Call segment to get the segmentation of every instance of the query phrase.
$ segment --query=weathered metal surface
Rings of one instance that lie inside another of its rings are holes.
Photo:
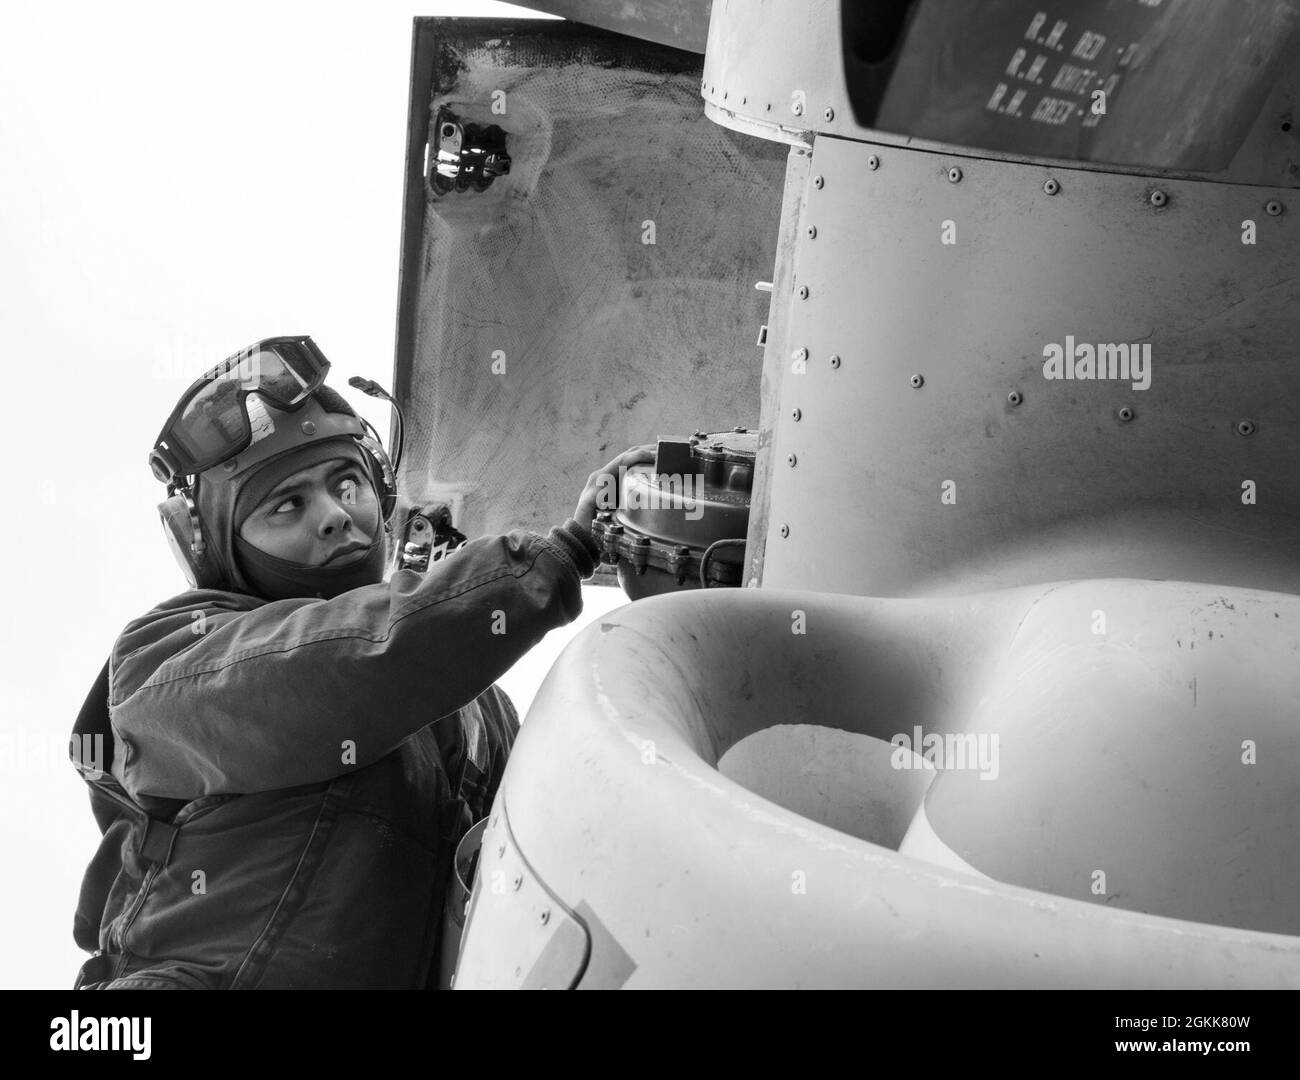
[[[1285,190],[1063,170],[818,138],[796,226],[782,225],[795,244],[785,318],[774,318],[768,353],[781,358],[779,406],[762,420],[774,443],[759,454],[757,491],[768,491],[764,585],[884,596],[959,593],[1065,578],[1123,576],[1207,581],[1300,593],[1300,379],[1295,330],[1300,271],[1295,208],[1271,216],[1266,204],[1288,199]],[[1133,378],[1047,379],[1045,348],[1116,344],[1150,350],[1149,387],[1135,390]],[[806,374],[794,374],[798,349],[807,350]],[[1243,245],[1244,223],[1253,222],[1256,243]]]
[[[1168,581],[1098,580],[1005,590],[961,599],[897,600],[762,589],[672,594],[629,604],[578,635],[549,675],[516,743],[497,804],[509,806],[514,840],[534,875],[576,912],[595,912],[610,953],[629,957],[608,984],[635,987],[1055,987],[1104,988],[1300,987],[1300,918],[1292,901],[1300,882],[1300,801],[1294,797],[1300,738],[1290,707],[1300,695],[1300,597]],[[922,810],[923,783],[881,782],[873,792],[890,806],[869,808],[852,824],[813,804],[818,821],[783,808],[716,771],[719,760],[753,734],[781,724],[833,727],[893,758],[905,741],[921,756],[925,736],[968,735],[979,744],[963,762],[945,751]],[[465,951],[532,939],[514,915],[480,906],[467,925]],[[900,820],[928,818],[932,846],[923,859],[913,829],[896,852]],[[503,966],[497,985],[520,981]]]
[[[428,89],[413,103],[396,385],[409,422],[401,485],[416,501],[446,501],[457,527],[469,536],[556,524],[571,512],[588,473],[626,447],[696,429],[719,430],[758,422],[760,359],[753,341],[770,299],[752,290],[755,279],[771,276],[784,161],[782,149],[725,131],[702,116],[698,100],[700,57],[568,23],[423,20],[417,24],[414,73]],[[444,104],[467,123],[496,124],[505,130],[511,169],[484,191],[453,192],[435,199],[422,183],[429,116]]]
[[[521,6],[547,12],[571,21],[599,27],[624,35],[702,54],[705,49],[710,11],[710,0],[621,0],[613,5],[607,0],[527,0]]]
[[[815,133],[925,146],[942,144],[995,154],[1207,176],[1242,183],[1300,186],[1300,135],[1292,123],[1300,91],[1300,7],[1290,0],[1222,5],[1179,0],[1152,3],[1087,0],[1053,6],[1034,0],[944,0],[842,5],[834,0],[714,0],[702,91],[711,115],[725,125],[790,141]],[[1096,91],[1106,94],[1100,114]]]

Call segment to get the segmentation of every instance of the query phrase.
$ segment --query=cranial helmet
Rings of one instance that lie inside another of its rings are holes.
[[[331,596],[381,579],[386,555],[386,538],[396,501],[394,469],[376,434],[337,392],[318,381],[287,407],[274,394],[261,392],[254,383],[214,390],[201,379],[182,397],[150,457],[156,476],[168,472],[168,496],[158,508],[172,550],[191,587],[224,589],[272,599],[293,596]],[[237,504],[244,488],[268,467],[289,466],[292,472],[335,457],[356,459],[369,477],[379,502],[382,525],[366,558],[337,567],[314,567],[278,559],[250,546],[238,536]],[[197,431],[207,460],[216,455],[209,449],[225,438],[240,450],[192,476],[177,475],[168,453],[169,441],[179,446],[177,417],[184,417],[184,434]],[[228,398],[237,394],[238,414]]]

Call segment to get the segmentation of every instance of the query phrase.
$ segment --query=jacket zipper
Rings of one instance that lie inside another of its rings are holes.
[[[123,945],[124,937],[141,908],[159,868],[159,864],[153,863],[147,872],[136,895],[127,911],[116,919],[109,935],[110,948],[105,951],[123,957],[125,953]]]
[[[108,948],[102,951],[118,957],[117,968],[125,962],[124,937],[142,906],[159,868],[158,864],[152,863],[146,873],[136,894],[128,908],[114,920],[108,935]],[[101,787],[100,790],[133,814],[142,812],[140,807],[111,788]]]

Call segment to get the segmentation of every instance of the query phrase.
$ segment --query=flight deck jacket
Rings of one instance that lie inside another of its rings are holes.
[[[526,532],[476,539],[423,573],[408,570],[334,598],[266,601],[226,590],[189,590],[127,625],[76,724],[81,746],[97,731],[104,736],[106,762],[79,755],[103,841],[83,881],[73,936],[93,956],[78,982],[87,988],[413,988],[434,984],[444,899],[455,843],[489,806],[518,722],[509,701],[492,683],[552,629],[572,621],[582,611],[580,580],[591,575],[598,552],[589,532],[571,520],[545,537]]]

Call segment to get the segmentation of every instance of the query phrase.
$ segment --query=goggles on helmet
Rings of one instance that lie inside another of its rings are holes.
[[[206,372],[185,392],[165,424],[148,459],[156,478],[170,485],[182,485],[185,480],[242,453],[253,442],[255,417],[250,417],[246,396],[255,392],[281,411],[292,412],[300,408],[324,381],[331,365],[309,336],[267,338],[235,354]]]

